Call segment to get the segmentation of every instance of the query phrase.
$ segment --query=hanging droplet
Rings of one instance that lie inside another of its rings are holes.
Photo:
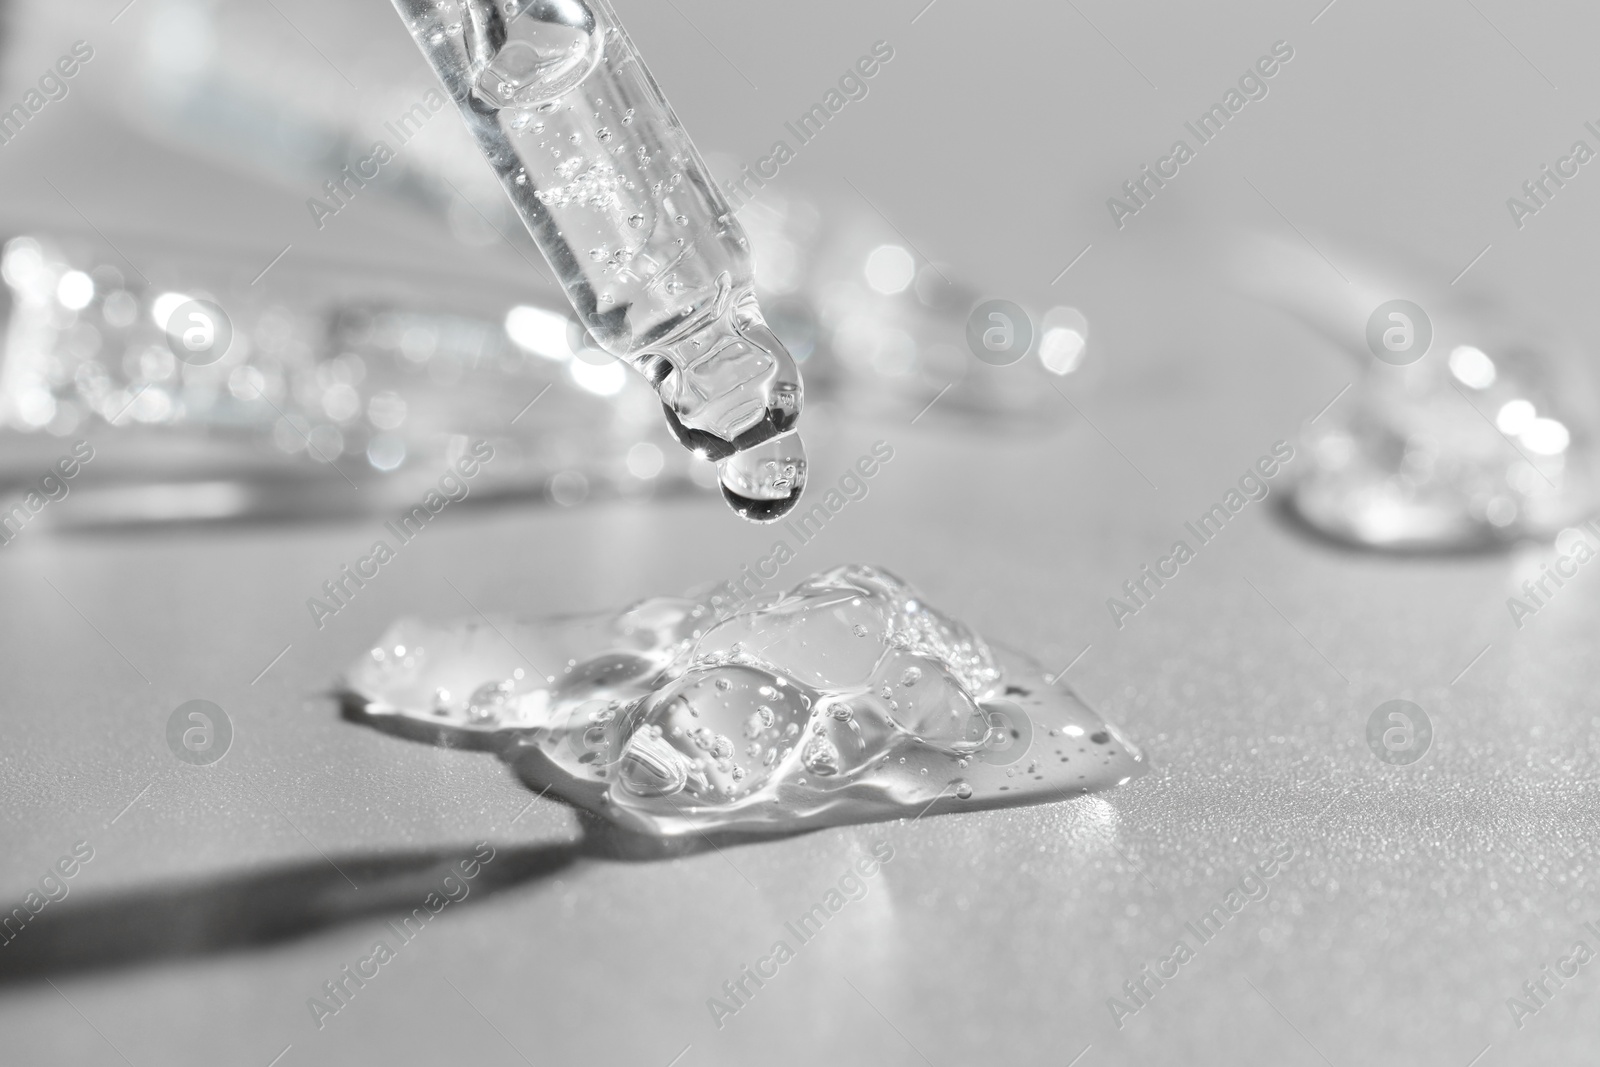
[[[797,434],[790,433],[774,438],[722,460],[717,468],[724,497],[740,516],[759,522],[772,522],[786,514],[798,501],[806,482],[806,461],[804,448]]]

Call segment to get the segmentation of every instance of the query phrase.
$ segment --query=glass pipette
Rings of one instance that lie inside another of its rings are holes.
[[[393,0],[394,5],[451,97],[585,326],[602,347],[643,374],[658,391],[670,429],[682,445],[718,466],[723,495],[740,515],[756,521],[773,521],[794,506],[804,485],[806,460],[796,427],[802,404],[802,383],[795,363],[762,318],[753,290],[753,263],[748,238],[607,0]]]

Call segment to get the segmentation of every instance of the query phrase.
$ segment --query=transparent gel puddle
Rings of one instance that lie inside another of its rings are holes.
[[[1117,785],[1145,772],[1144,757],[1122,734],[1025,656],[993,645],[925,603],[915,590],[880,567],[848,565],[814,575],[791,590],[719,615],[712,598],[651,597],[615,614],[535,621],[478,619],[439,625],[403,618],[347,673],[346,687],[363,720],[381,729],[444,746],[494,751],[533,789],[550,792],[629,831],[670,839],[698,833],[776,834],[823,826],[1053,801]]]
[[[1333,540],[1388,552],[1441,553],[1487,550],[1528,539],[1547,540],[1594,513],[1600,501],[1600,399],[1589,353],[1546,321],[1502,304],[1493,293],[1445,285],[1437,269],[1395,249],[1374,260],[1369,252],[1336,248],[1326,254],[1284,236],[1244,235],[1238,239],[1227,270],[1237,290],[1298,320],[1323,346],[1351,357],[1359,375],[1348,389],[1314,417],[1288,470],[1293,482],[1287,509],[1306,526]],[[1381,354],[1378,331],[1401,320],[1385,313],[1397,298],[1406,301],[1407,338],[1422,348]]]
[[[1481,549],[1525,539],[1548,539],[1595,512],[1600,484],[1595,417],[1587,390],[1548,353],[1489,346],[1458,345],[1446,351],[1433,351],[1413,367],[1376,367],[1361,384],[1311,426],[1290,502],[1297,517],[1327,536],[1371,547],[1405,551]]]

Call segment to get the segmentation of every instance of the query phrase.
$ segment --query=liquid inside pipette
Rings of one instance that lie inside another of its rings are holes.
[[[668,424],[683,447],[718,465],[724,495],[740,514],[755,521],[773,521],[794,506],[804,485],[804,451],[795,432],[804,396],[798,368],[762,318],[754,293],[749,240],[606,0],[393,0],[411,33],[446,88],[583,323],[601,347],[648,377],[662,399]]]

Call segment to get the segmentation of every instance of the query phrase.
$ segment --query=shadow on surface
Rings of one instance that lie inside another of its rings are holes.
[[[1409,561],[1449,560],[1481,558],[1505,555],[1516,547],[1515,541],[1486,541],[1455,545],[1375,545],[1338,535],[1322,529],[1309,522],[1293,503],[1292,496],[1286,493],[1279,498],[1275,506],[1275,514],[1279,521],[1297,535],[1321,547],[1334,549],[1342,553],[1354,553],[1371,557],[1389,557]]]
[[[107,971],[166,961],[204,957],[287,942],[345,924],[410,915],[432,893],[460,898],[439,908],[441,915],[521,885],[537,882],[584,859],[646,861],[696,853],[712,846],[709,841],[663,843],[623,834],[584,817],[584,835],[576,842],[523,846],[500,845],[469,881],[457,866],[479,858],[471,847],[384,855],[351,855],[274,867],[267,870],[95,895],[87,892],[49,903],[17,930],[15,919],[0,937],[0,988],[55,977]]]

